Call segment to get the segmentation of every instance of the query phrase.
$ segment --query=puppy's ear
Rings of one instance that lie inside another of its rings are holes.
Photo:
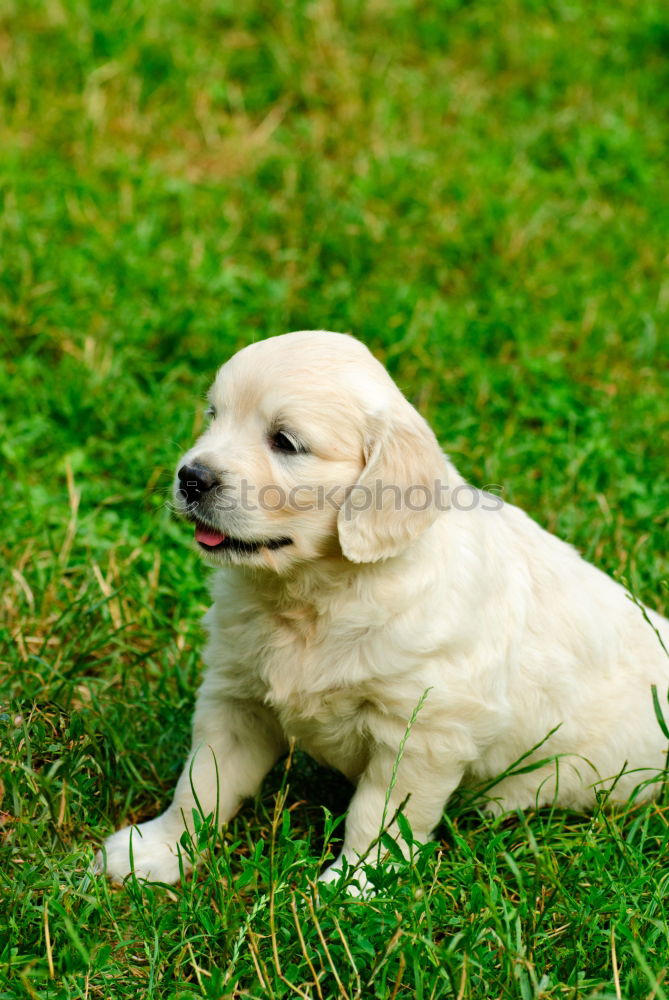
[[[418,413],[405,399],[401,405],[389,413],[370,418],[365,452],[366,463],[358,481],[350,490],[338,514],[338,535],[343,554],[353,562],[373,562],[398,554],[415,538],[430,526],[439,514],[439,485],[446,486],[448,464],[431,429]]]

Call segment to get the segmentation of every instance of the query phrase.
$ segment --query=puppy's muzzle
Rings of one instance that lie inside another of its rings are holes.
[[[197,504],[213,489],[221,483],[218,477],[210,468],[198,463],[191,465],[183,465],[177,472],[180,485],[180,492],[187,505]]]

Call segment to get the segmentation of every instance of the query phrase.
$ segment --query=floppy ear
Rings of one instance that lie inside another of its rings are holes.
[[[440,483],[445,487],[448,474],[447,461],[430,427],[410,404],[402,398],[402,404],[397,411],[371,417],[366,447],[366,463],[358,481],[349,491],[338,515],[338,535],[343,554],[353,562],[373,562],[398,554],[415,538],[430,526],[439,514],[437,489]]]

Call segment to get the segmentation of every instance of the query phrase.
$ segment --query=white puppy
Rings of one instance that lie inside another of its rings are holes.
[[[206,671],[196,704],[192,750],[169,808],[156,819],[109,837],[99,862],[116,881],[124,878],[134,865],[136,875],[170,883],[179,878],[178,841],[197,806],[226,823],[293,739],[313,757],[342,771],[357,787],[348,813],[343,854],[323,876],[330,880],[340,872],[342,856],[352,866],[365,856],[384,823],[396,835],[393,817],[402,803],[417,839],[429,839],[452,792],[463,782],[484,786],[534,747],[540,768],[501,779],[489,792],[499,810],[555,804],[577,810],[593,805],[598,789],[620,798],[652,795],[668,748],[654,711],[651,686],[656,685],[663,705],[669,683],[669,621],[634,604],[624,589],[516,508],[467,486],[442,452],[431,430],[364,346],[347,335],[306,331],[254,343],[221,367],[210,393],[210,426],[180,462],[175,484],[176,507],[195,524],[195,542],[206,562],[216,568],[213,606],[207,615]]]

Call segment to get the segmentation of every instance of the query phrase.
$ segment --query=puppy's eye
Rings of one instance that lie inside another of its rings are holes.
[[[217,414],[216,413],[216,408],[210,404],[205,411],[205,415],[210,419],[215,419]]]
[[[274,450],[287,454],[293,454],[304,453],[306,450],[302,444],[290,433],[286,431],[280,430],[273,433],[271,437],[271,443]]]

